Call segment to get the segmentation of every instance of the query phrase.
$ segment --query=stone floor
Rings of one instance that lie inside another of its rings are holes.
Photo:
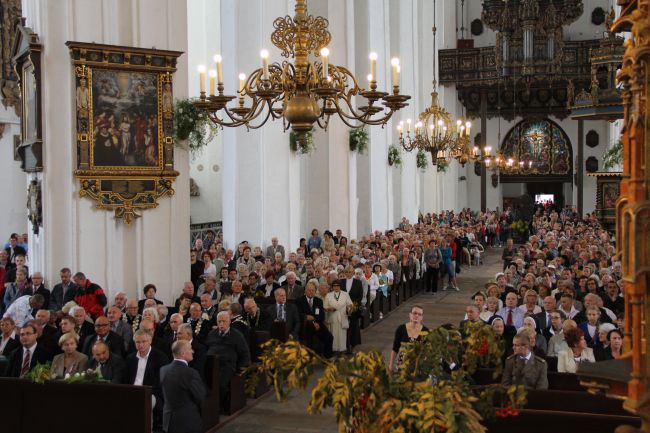
[[[391,349],[394,331],[398,325],[407,321],[409,306],[417,303],[424,307],[424,322],[429,327],[435,327],[445,323],[451,323],[458,325],[464,314],[464,307],[469,304],[471,295],[501,270],[501,249],[486,250],[483,266],[469,268],[464,267],[458,277],[459,291],[443,291],[434,295],[426,293],[413,297],[393,311],[382,320],[362,332],[362,344],[356,349],[365,351],[376,350],[383,352],[387,360]],[[257,400],[249,400],[249,406],[238,414],[222,421],[217,432],[240,433],[256,433],[260,432],[275,433],[297,432],[306,433],[314,432],[337,433],[336,421],[331,410],[319,415],[309,415],[306,410],[310,392],[294,393],[287,401],[281,403],[277,401],[274,394],[270,393]]]

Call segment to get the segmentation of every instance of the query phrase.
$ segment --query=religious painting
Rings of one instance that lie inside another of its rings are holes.
[[[610,183],[602,183],[602,199],[603,209],[613,209],[620,194],[620,182],[612,182]]]
[[[98,208],[113,210],[116,216],[129,223],[138,216],[137,210],[157,207],[159,197],[173,194],[172,182],[178,174],[173,168],[173,104],[172,75],[176,70],[176,62],[181,52],[68,42],[74,69],[77,142],[77,169],[74,174],[80,179],[81,186],[80,195],[95,199]]]
[[[571,158],[572,158],[571,144],[565,132],[555,123],[548,119],[531,119],[519,122],[509,131],[501,145],[501,151],[505,158],[512,158],[516,161],[523,162],[518,177],[537,176],[565,177],[570,179],[572,168]],[[507,175],[501,175],[507,178]]]
[[[92,88],[88,89],[87,78],[78,77],[77,96],[77,108],[79,117],[87,116],[90,108],[89,93],[92,94],[92,122],[91,135],[93,143],[90,149],[90,167],[116,167],[161,168],[162,154],[159,148],[161,144],[158,132],[158,95],[159,91],[158,74],[141,72],[119,71],[107,69],[95,69],[92,73]]]

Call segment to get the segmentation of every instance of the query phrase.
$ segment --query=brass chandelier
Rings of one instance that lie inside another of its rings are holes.
[[[435,78],[436,37],[435,16],[436,4],[434,0],[434,13],[433,18],[434,22],[433,33],[433,90],[431,94],[431,105],[419,114],[418,120],[413,126],[411,119],[407,119],[405,126],[403,121],[397,126],[400,144],[406,151],[410,152],[416,149],[430,153],[433,165],[440,163],[444,159],[456,158],[463,165],[471,158],[471,152],[469,148],[470,140],[471,122],[459,119],[454,123],[449,113],[438,104],[437,82]]]
[[[313,130],[314,124],[326,130],[331,116],[335,113],[349,127],[356,128],[366,125],[383,125],[392,117],[393,113],[406,106],[410,96],[399,94],[399,59],[392,58],[392,93],[377,90],[376,64],[378,55],[370,53],[370,73],[368,77],[368,89],[361,88],[357,79],[346,67],[328,63],[330,51],[327,47],[331,40],[327,18],[308,15],[306,0],[296,0],[294,16],[279,17],[274,20],[271,40],[285,58],[294,58],[293,63],[288,60],[269,64],[269,54],[267,50],[261,50],[262,67],[254,71],[247,77],[243,74],[239,75],[238,103],[231,107],[227,104],[238,97],[224,94],[224,88],[221,56],[215,55],[216,70],[209,71],[210,93],[205,92],[206,67],[199,64],[200,97],[192,103],[196,108],[205,112],[218,127],[234,127],[245,126],[250,129],[258,129],[268,121],[282,118],[285,131],[290,128],[295,132],[298,145],[306,145],[308,133]],[[357,96],[364,98],[355,102]]]

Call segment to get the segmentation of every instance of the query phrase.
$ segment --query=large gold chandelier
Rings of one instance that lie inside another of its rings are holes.
[[[459,119],[454,123],[449,113],[438,104],[437,82],[435,78],[436,39],[435,14],[436,4],[434,0],[433,8],[434,12],[433,43],[433,90],[431,94],[431,105],[419,114],[418,120],[413,126],[411,119],[407,119],[406,125],[402,122],[397,126],[400,144],[406,151],[410,152],[416,149],[430,153],[433,165],[455,157],[463,165],[471,158],[471,151],[469,147],[471,126],[470,122]]]
[[[383,125],[391,118],[394,112],[406,106],[410,96],[399,94],[399,59],[392,58],[392,93],[378,91],[376,71],[377,54],[370,53],[370,73],[368,77],[368,89],[361,88],[357,79],[347,68],[329,63],[329,51],[327,47],[331,40],[327,18],[307,15],[307,0],[296,0],[294,17],[287,16],[275,18],[271,40],[285,58],[294,58],[293,64],[289,60],[269,64],[269,54],[266,49],[261,51],[262,67],[254,71],[247,77],[243,74],[239,75],[238,101],[232,108],[227,105],[238,96],[224,95],[224,88],[221,56],[215,55],[216,70],[209,71],[209,95],[205,90],[206,67],[199,64],[200,96],[194,103],[196,108],[205,112],[218,127],[234,127],[245,126],[251,129],[258,129],[270,119],[283,119],[284,129],[294,130],[299,146],[306,143],[308,134],[316,124],[323,129],[327,129],[330,118],[335,113],[347,126],[355,128],[365,125]],[[355,102],[356,95],[365,98]],[[361,102],[358,107],[354,103]]]

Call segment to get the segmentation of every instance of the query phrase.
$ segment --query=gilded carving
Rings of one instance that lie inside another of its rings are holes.
[[[13,48],[16,36],[16,25],[20,23],[21,15],[21,0],[0,0],[0,39],[1,45],[0,68],[0,98],[4,107],[13,107],[20,116],[20,92],[18,84],[18,78],[16,75],[12,64]]]
[[[156,208],[161,197],[174,195],[172,184],[178,174],[173,168],[173,84],[172,75],[176,68],[176,60],[180,52],[164,51],[73,42],[67,42],[71,54],[76,85],[75,90],[77,141],[77,169],[74,174],[80,181],[80,196],[95,200],[97,208],[114,211],[115,217],[129,224],[139,216],[139,210]]]

